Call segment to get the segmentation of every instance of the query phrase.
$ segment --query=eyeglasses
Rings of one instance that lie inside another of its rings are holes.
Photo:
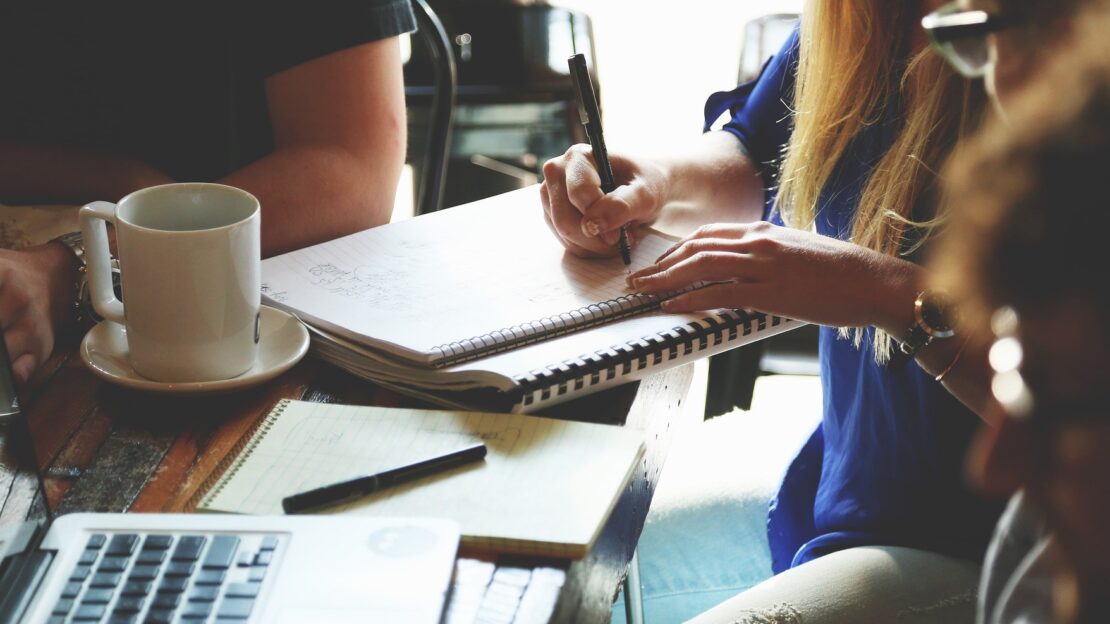
[[[982,78],[991,64],[990,52],[986,36],[1014,25],[1014,21],[1003,16],[992,15],[984,11],[974,10],[963,10],[959,2],[952,2],[922,18],[922,24],[935,50],[962,75],[969,78]]]

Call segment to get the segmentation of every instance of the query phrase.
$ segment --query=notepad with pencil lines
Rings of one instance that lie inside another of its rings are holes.
[[[480,438],[489,449],[485,460],[432,475],[332,508],[325,513],[450,517],[461,523],[464,544],[509,553],[581,558],[591,547],[644,453],[642,432],[611,426],[515,415],[350,406],[286,400],[278,403],[198,495],[197,511],[264,514],[280,514],[282,497],[364,474],[373,473],[453,450]]]

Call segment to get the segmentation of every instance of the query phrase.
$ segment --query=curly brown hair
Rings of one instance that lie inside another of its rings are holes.
[[[1017,17],[1042,23],[1051,21],[1060,16],[1069,14],[1073,11],[1080,9],[1084,5],[1098,0],[977,0],[971,4],[983,6],[989,10],[994,10]]]
[[[954,215],[934,262],[940,282],[962,302],[970,327],[983,328],[990,312],[1004,304],[1019,310],[1039,310],[1045,303],[1078,298],[1094,305],[1099,314],[1110,318],[1110,274],[1106,270],[1110,229],[1110,45],[1107,35],[1110,18],[1088,16],[1081,23],[1071,43],[1062,50],[1035,82],[1024,91],[1009,109],[1008,120],[995,120],[961,149],[946,168],[946,190]]]

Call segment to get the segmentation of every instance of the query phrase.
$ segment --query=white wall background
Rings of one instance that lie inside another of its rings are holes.
[[[734,88],[738,70],[743,28],[749,20],[764,14],[801,11],[802,0],[555,0],[551,2],[590,14],[593,23],[607,144],[610,150],[658,154],[670,145],[701,133],[704,100],[711,92]]]
[[[593,25],[607,145],[613,151],[656,155],[701,133],[703,103],[710,93],[735,87],[744,25],[752,19],[765,14],[801,11],[803,0],[549,0],[554,4],[582,11],[590,16]],[[411,217],[413,203],[411,169],[406,167],[399,188],[393,220]]]

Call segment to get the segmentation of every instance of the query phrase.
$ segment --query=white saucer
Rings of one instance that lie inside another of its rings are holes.
[[[302,359],[308,350],[310,340],[307,329],[297,318],[283,311],[262,305],[260,317],[260,338],[256,362],[249,370],[234,378],[200,382],[159,382],[145,378],[134,371],[129,361],[126,327],[110,321],[103,321],[88,332],[81,343],[80,355],[87,367],[98,376],[109,382],[131,388],[154,392],[177,393],[198,393],[223,392],[245,388],[263,383],[286,371]]]

